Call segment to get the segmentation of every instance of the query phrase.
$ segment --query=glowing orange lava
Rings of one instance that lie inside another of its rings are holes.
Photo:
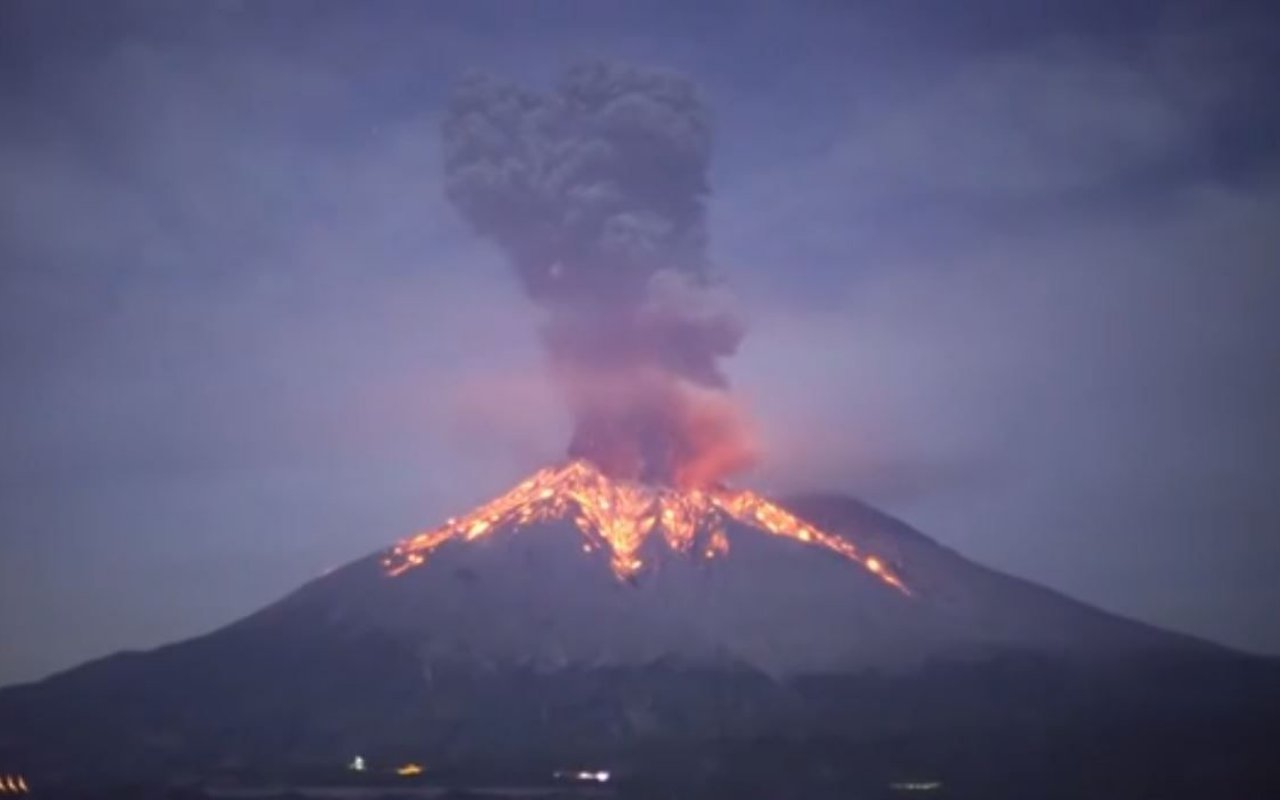
[[[674,551],[710,559],[728,554],[729,542],[723,527],[730,520],[776,535],[833,551],[857,564],[888,585],[908,595],[910,591],[882,559],[860,552],[850,541],[822,531],[752,491],[723,488],[679,490],[611,479],[587,462],[579,460],[541,470],[505,494],[461,517],[448,519],[443,526],[400,541],[382,561],[389,575],[396,576],[423,564],[433,551],[447,540],[472,541],[498,528],[523,526],[560,519],[572,519],[584,539],[584,552],[607,547],[614,573],[620,578],[630,578],[644,566],[639,554],[648,537],[658,535]]]

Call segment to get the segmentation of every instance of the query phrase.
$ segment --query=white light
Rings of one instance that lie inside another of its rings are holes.
[[[349,770],[361,772],[366,771],[365,759],[361,756],[357,754],[348,766]]]
[[[597,782],[603,783],[608,781],[610,777],[610,773],[606,771],[599,771],[595,773],[594,778]]]

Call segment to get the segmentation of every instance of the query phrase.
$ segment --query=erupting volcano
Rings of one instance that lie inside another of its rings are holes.
[[[730,551],[727,522],[834,553],[906,596],[911,591],[886,559],[813,525],[752,491],[728,488],[724,478],[752,464],[757,452],[746,417],[730,396],[718,361],[734,352],[744,331],[725,306],[706,255],[705,203],[710,142],[710,119],[694,85],[678,74],[591,63],[571,69],[555,92],[544,95],[482,77],[466,80],[454,96],[443,126],[449,198],[475,229],[502,247],[528,292],[548,313],[543,335],[551,367],[575,420],[566,465],[542,469],[507,493],[461,517],[398,543],[383,560],[386,572],[395,577],[425,563],[446,541],[470,542],[506,530],[561,520],[571,520],[587,553],[604,552],[616,577],[632,580],[647,566],[642,551],[651,540],[692,559],[715,559]]]
[[[710,124],[693,85],[676,74],[597,64],[576,68],[548,95],[479,77],[464,81],[443,123],[448,196],[476,230],[498,244],[546,318],[541,333],[551,371],[573,419],[567,457],[478,508],[317,578],[274,604],[210,634],[141,654],[123,653],[35,684],[0,690],[0,758],[42,782],[91,776],[321,774],[360,753],[381,764],[472,765],[535,764],[544,776],[581,763],[630,764],[635,773],[680,762],[680,778],[720,770],[738,786],[759,761],[789,780],[803,760],[824,783],[835,769],[876,776],[888,742],[908,755],[959,741],[984,745],[991,730],[1009,730],[1014,762],[1024,760],[1024,745],[1081,718],[1081,709],[1126,726],[1146,714],[1153,685],[1161,694],[1154,732],[1189,709],[1233,707],[1213,697],[1198,707],[1195,693],[1215,682],[1226,656],[1202,643],[1117,617],[976,564],[852,498],[829,495],[771,499],[728,482],[757,456],[755,437],[720,368],[743,334],[726,307],[707,256],[704,208]],[[1166,686],[1166,665],[1200,664],[1208,670]],[[748,747],[745,757],[721,762],[727,745]],[[1072,739],[1046,765],[1087,740]]]
[[[449,519],[442,527],[418,534],[397,544],[383,561],[389,575],[396,576],[423,564],[434,550],[449,540],[471,541],[504,529],[516,529],[533,524],[570,518],[583,538],[582,550],[589,554],[601,549],[609,554],[612,571],[620,578],[633,577],[645,566],[639,553],[650,537],[659,537],[668,548],[681,554],[709,559],[728,554],[730,546],[724,528],[729,519],[760,531],[823,548],[847,558],[899,591],[910,594],[900,578],[878,557],[861,551],[851,541],[825,532],[754,492],[724,488],[681,490],[613,480],[586,461],[575,461],[559,468],[544,468],[507,493],[458,518]]]

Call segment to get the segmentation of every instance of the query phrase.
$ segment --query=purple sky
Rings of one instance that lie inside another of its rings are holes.
[[[512,3],[108,3],[83,1],[0,4],[0,565],[0,683],[29,679],[117,649],[145,647],[205,631],[265,605],[314,575],[487,498],[563,451],[569,422],[542,375],[536,315],[496,251],[469,231],[441,194],[438,120],[451,82],[471,67],[541,83],[578,58],[604,56],[676,68],[699,80],[717,117],[710,248],[750,327],[727,372],[765,431],[767,462],[744,482],[774,491],[826,488],[860,495],[969,556],[1129,616],[1256,650],[1280,653],[1280,314],[1280,112],[1269,106],[1280,55],[1260,3],[1198,13],[1193,4],[1062,3],[1063,13],[1022,13],[1023,3],[745,3],[537,4],[516,15]]]

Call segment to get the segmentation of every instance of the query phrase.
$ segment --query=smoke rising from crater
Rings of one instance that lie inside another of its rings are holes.
[[[486,76],[470,75],[457,86],[443,123],[447,196],[477,232],[501,246],[529,295],[549,313],[543,334],[554,374],[575,417],[570,455],[589,458],[613,476],[687,485],[703,485],[751,463],[753,450],[743,414],[729,401],[719,360],[734,353],[744,332],[715,285],[708,258],[705,208],[712,135],[710,117],[694,83],[679,74],[609,63],[589,63],[568,69],[553,92],[539,93]]]

